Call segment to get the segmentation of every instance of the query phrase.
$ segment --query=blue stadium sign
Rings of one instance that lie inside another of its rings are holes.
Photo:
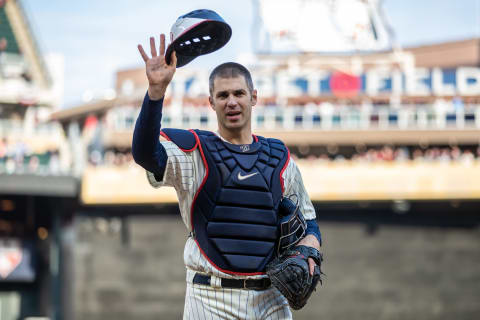
[[[370,69],[359,75],[349,74],[340,71],[312,70],[299,69],[298,73],[290,70],[280,70],[273,73],[253,74],[255,85],[263,97],[270,96],[285,97],[334,95],[338,97],[373,96],[397,95],[408,96],[480,96],[480,68],[474,67],[461,67],[452,69],[432,68],[434,69],[416,68],[408,71],[376,68]],[[203,80],[197,75],[177,80],[173,87],[172,94],[194,96],[206,94],[205,89],[200,84]]]

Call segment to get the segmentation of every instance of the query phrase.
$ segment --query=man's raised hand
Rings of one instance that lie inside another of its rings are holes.
[[[160,34],[160,43],[159,52],[158,56],[154,37],[150,37],[150,43],[151,57],[150,59],[143,49],[142,45],[138,45],[138,49],[146,65],[146,73],[149,84],[148,93],[151,100],[158,100],[164,97],[166,89],[171,81],[176,70],[176,66],[177,60],[175,51],[172,52],[170,64],[167,64],[164,57],[165,51],[165,34]]]

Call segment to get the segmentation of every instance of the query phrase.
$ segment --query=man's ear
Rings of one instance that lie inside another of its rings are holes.
[[[215,112],[215,106],[214,105],[212,96],[210,94],[209,99],[210,106]]]
[[[213,105],[213,100],[212,96],[208,96],[208,101],[210,104],[210,109],[211,107],[214,111],[215,109],[215,107]]]
[[[252,106],[255,106],[257,102],[257,91],[255,88],[252,92],[251,97]]]

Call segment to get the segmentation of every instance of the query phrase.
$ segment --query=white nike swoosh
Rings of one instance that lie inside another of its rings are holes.
[[[241,172],[238,172],[237,178],[241,181],[251,177],[259,173],[260,172],[257,172],[243,176],[242,177]]]

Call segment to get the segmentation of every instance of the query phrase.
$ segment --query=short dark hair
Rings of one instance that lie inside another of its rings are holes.
[[[210,95],[214,94],[213,93],[214,87],[214,82],[215,78],[219,77],[224,78],[231,78],[241,76],[243,76],[251,94],[253,90],[253,83],[251,75],[247,68],[240,64],[233,62],[226,62],[216,67],[211,73],[209,77],[209,87]]]

